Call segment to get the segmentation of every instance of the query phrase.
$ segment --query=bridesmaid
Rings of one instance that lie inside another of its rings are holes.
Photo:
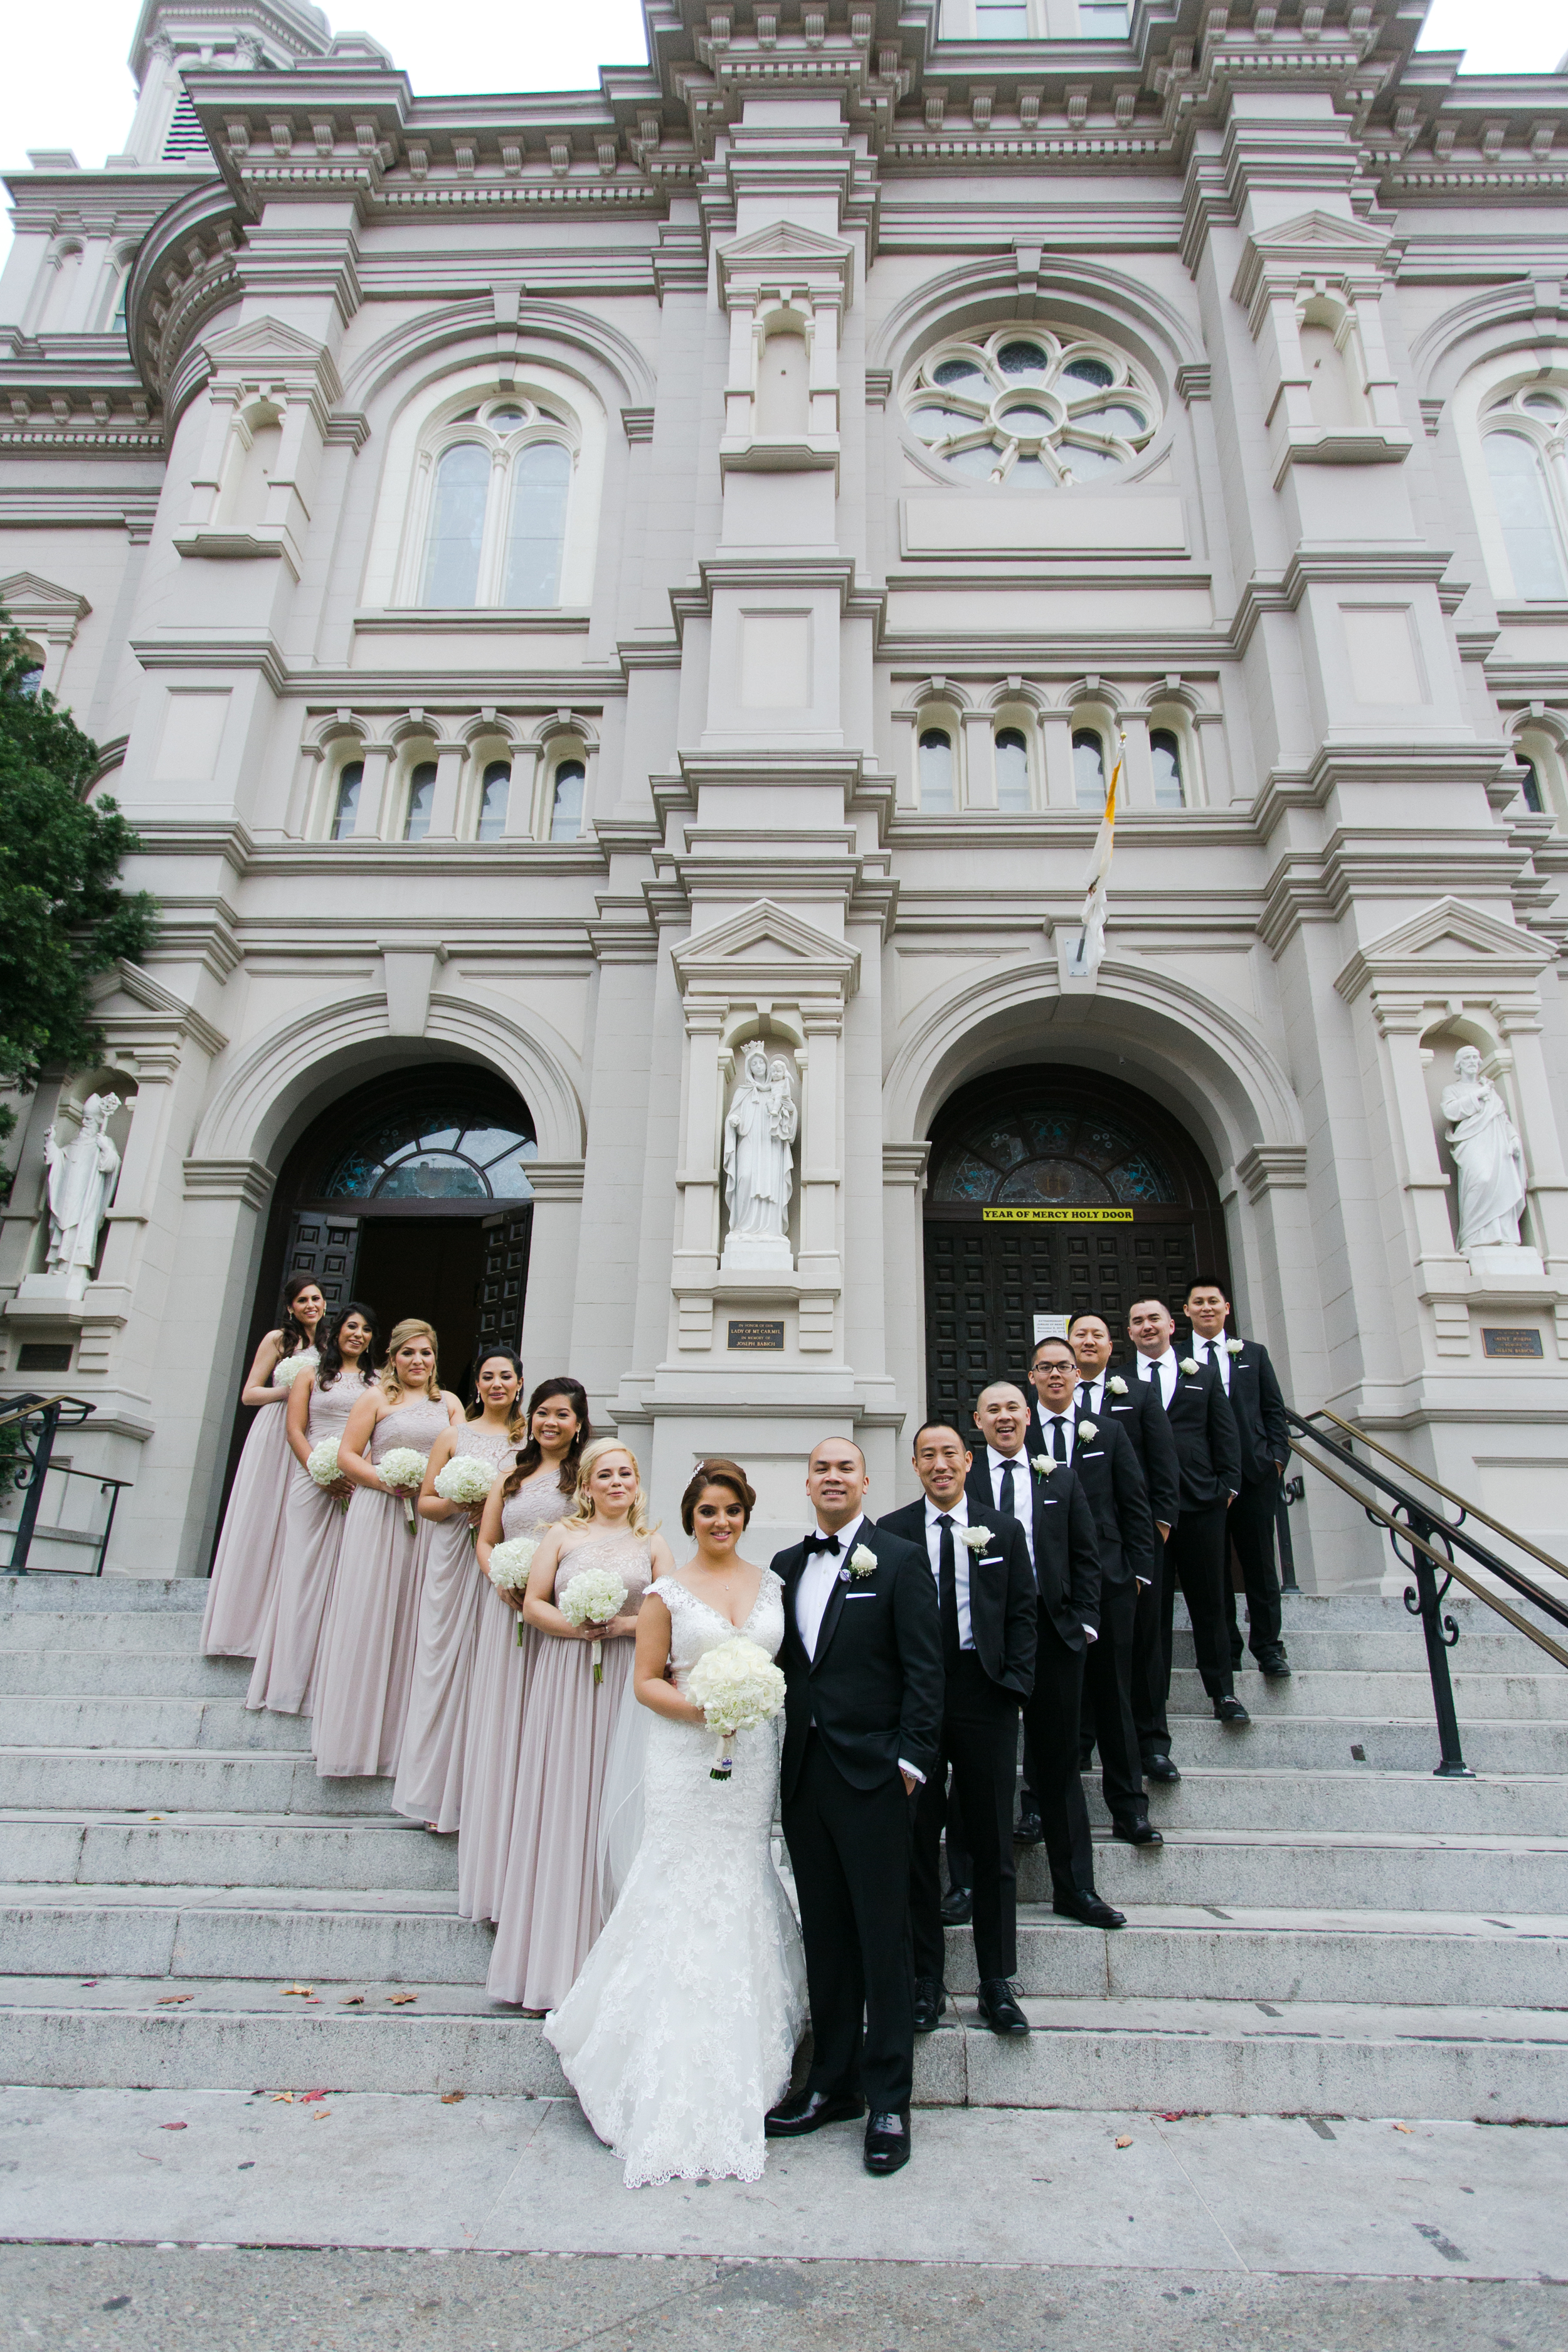
[[[242,1392],[242,1402],[258,1410],[242,1450],[212,1568],[202,1635],[205,1654],[255,1656],[279,1567],[285,1503],[293,1469],[285,1434],[285,1408],[291,1379],[303,1368],[317,1365],[314,1337],[325,1311],[325,1299],[313,1276],[296,1275],[284,1286],[286,1311],[280,1327],[264,1335]],[[293,1368],[279,1381],[276,1375],[284,1364]]]
[[[247,1707],[296,1715],[309,1712],[311,1685],[345,1525],[345,1507],[353,1489],[345,1475],[325,1490],[310,1476],[307,1465],[312,1449],[330,1439],[342,1440],[350,1412],[374,1380],[379,1351],[379,1329],[374,1311],[353,1300],[337,1314],[315,1371],[302,1370],[292,1384],[286,1412],[286,1436],[296,1463],[285,1507],[280,1564],[246,1702]]]
[[[479,1619],[463,1750],[458,1849],[458,1910],[461,1916],[493,1920],[498,1915],[518,1792],[518,1766],[523,1708],[540,1638],[521,1618],[522,1594],[510,1599],[491,1585],[487,1573],[490,1549],[501,1540],[542,1534],[574,1507],[580,1456],[593,1439],[585,1391],[568,1375],[539,1381],[528,1401],[528,1439],[509,1477],[493,1490],[481,1518],[478,1549],[481,1588]]]
[[[479,1362],[475,1398],[466,1420],[440,1436],[432,1450],[417,1505],[418,1515],[431,1522],[409,1706],[392,1804],[432,1831],[448,1834],[459,1826],[464,1738],[483,1591],[475,1551],[482,1505],[469,1508],[439,1496],[434,1480],[447,1462],[458,1455],[479,1457],[500,1476],[510,1469],[524,1434],[520,1402],[522,1362],[510,1349],[490,1349]]]
[[[461,1419],[460,1402],[437,1383],[436,1332],[426,1321],[408,1318],[394,1326],[380,1381],[355,1403],[340,1443],[340,1464],[353,1487],[318,1664],[311,1746],[322,1778],[391,1774],[396,1769],[407,1706],[429,1524],[416,1519],[411,1530],[412,1496],[387,1489],[375,1465],[395,1448],[407,1447],[426,1455],[446,1429]]]
[[[492,1997],[542,2014],[563,2001],[602,1926],[597,1820],[612,1731],[632,1671],[637,1613],[651,1579],[674,1572],[674,1560],[664,1539],[648,1529],[637,1458],[616,1439],[605,1438],[584,1450],[574,1516],[544,1535],[531,1566],[523,1614],[543,1637],[529,1697],[518,1768],[518,1797],[487,1990]],[[574,1574],[590,1566],[616,1572],[628,1590],[627,1608],[603,1628],[574,1628],[555,1604]],[[603,1641],[603,1679],[594,1681],[592,1642]]]

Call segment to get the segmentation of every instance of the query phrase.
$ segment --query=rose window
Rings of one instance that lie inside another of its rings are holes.
[[[967,479],[1042,488],[1082,482],[1114,473],[1131,462],[1154,436],[1161,412],[1151,385],[1131,361],[1111,345],[1060,329],[1014,326],[999,330],[984,340],[944,343],[926,357],[905,391],[903,405],[909,427],[945,471]]]

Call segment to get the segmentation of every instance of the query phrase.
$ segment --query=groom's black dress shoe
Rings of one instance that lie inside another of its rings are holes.
[[[940,1916],[944,1925],[962,1926],[971,1924],[973,1918],[973,1895],[972,1887],[952,1886],[940,1905]]]
[[[995,2032],[1002,2035],[1026,2035],[1030,2030],[1027,2020],[1016,2000],[1006,1979],[998,1978],[982,1980],[978,1988],[977,2007],[980,2019]]]
[[[1181,1775],[1168,1753],[1152,1755],[1143,1761],[1142,1769],[1146,1779],[1166,1784],[1174,1784],[1180,1781]]]
[[[829,2095],[807,2090],[793,2094],[767,2114],[764,2120],[764,2136],[769,2138],[802,2137],[834,2122],[858,2118],[865,2111],[861,2098],[846,2095]]]
[[[1220,1722],[1239,1727],[1249,1724],[1251,1719],[1247,1710],[1234,1696],[1224,1696],[1214,1700],[1214,1717]]]
[[[872,2113],[868,2117],[865,2139],[864,2161],[867,2171],[878,2177],[891,2174],[909,2162],[910,2151],[908,2109],[890,2113]]]
[[[1040,1815],[1030,1808],[1024,1808],[1021,1812],[1014,1832],[1015,1843],[1027,1846],[1037,1846],[1044,1842],[1044,1830]]]
[[[935,2030],[945,2009],[946,2001],[945,1988],[936,1979],[916,1979],[914,1991],[913,2023],[916,2033],[925,2033]]]
[[[1074,1919],[1080,1924],[1107,1930],[1124,1927],[1126,1916],[1105,1902],[1092,1890],[1078,1889],[1069,1896],[1058,1896],[1053,1899],[1053,1910],[1056,1915]]]
[[[1163,1835],[1152,1826],[1145,1814],[1124,1819],[1113,1818],[1111,1832],[1113,1839],[1139,1847],[1159,1847],[1163,1845]]]

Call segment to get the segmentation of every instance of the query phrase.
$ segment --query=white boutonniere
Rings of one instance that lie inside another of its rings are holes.
[[[1120,1376],[1111,1376],[1108,1381],[1107,1386],[1111,1393],[1120,1396],[1125,1396],[1128,1392],[1128,1385],[1125,1380]]]
[[[1044,1454],[1030,1457],[1030,1468],[1043,1476],[1048,1475],[1056,1465],[1051,1457]]]
[[[1098,1433],[1098,1423],[1091,1419],[1080,1418],[1076,1423],[1079,1439],[1082,1441],[1091,1441]]]
[[[1183,1372],[1188,1375],[1195,1375],[1199,1369],[1196,1360],[1190,1356],[1180,1359],[1180,1368]]]
[[[876,1554],[868,1547],[858,1544],[849,1556],[845,1572],[846,1577],[852,1577],[858,1580],[862,1580],[875,1574],[879,1564]]]
[[[1226,1352],[1233,1357],[1237,1356],[1243,1351],[1245,1344],[1238,1339],[1230,1339],[1226,1341]]]
[[[970,1526],[959,1530],[960,1538],[972,1552],[980,1553],[994,1540],[994,1532],[990,1528],[983,1526]]]

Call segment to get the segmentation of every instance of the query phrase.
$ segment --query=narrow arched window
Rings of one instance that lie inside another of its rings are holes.
[[[1516,761],[1522,772],[1521,794],[1527,810],[1534,814],[1545,813],[1540,780],[1534,762],[1521,753],[1516,753]]]
[[[1150,742],[1153,781],[1153,799],[1156,809],[1182,809],[1185,804],[1179,738],[1173,729],[1155,729],[1151,731]]]
[[[580,836],[585,779],[585,771],[582,761],[565,758],[556,767],[553,774],[549,839],[552,841],[574,841]]]
[[[1102,740],[1097,730],[1076,730],[1071,738],[1076,803],[1079,808],[1098,814],[1103,812],[1107,792]]]
[[[339,772],[334,795],[330,836],[334,842],[351,837],[354,831],[363,774],[363,761],[354,761],[345,764]]]
[[[954,784],[952,739],[945,730],[930,729],[921,731],[919,740],[919,768],[920,803],[922,810],[951,814],[954,808]]]
[[[23,670],[17,681],[17,691],[26,698],[36,698],[42,688],[45,672],[44,665],[40,663]]]
[[[481,841],[499,839],[504,835],[511,782],[511,764],[503,759],[488,762],[483,772],[480,803],[476,837]]]
[[[408,800],[404,826],[404,838],[411,842],[424,839],[429,832],[434,803],[437,769],[436,761],[423,761],[415,766],[410,776]]]
[[[1568,593],[1563,555],[1552,511],[1541,459],[1534,446],[1521,434],[1498,430],[1486,436],[1485,447],[1494,501],[1505,541],[1517,594],[1527,601],[1559,600]]]
[[[524,448],[515,460],[507,544],[503,603],[509,605],[547,606],[558,601],[571,464],[569,453],[560,443],[537,443]]]
[[[1027,812],[1031,805],[1030,782],[1026,738],[1017,728],[1004,728],[997,731],[994,740],[998,810],[1014,813]]]
[[[464,443],[447,449],[437,463],[432,501],[421,601],[431,607],[470,607],[477,602],[479,572],[491,465],[489,454],[478,445]]]

